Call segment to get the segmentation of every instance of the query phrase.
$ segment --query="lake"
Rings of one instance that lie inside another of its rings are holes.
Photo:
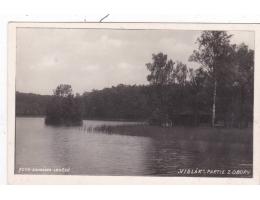
[[[128,125],[135,124],[135,122],[124,122],[84,120],[82,127],[58,127],[46,126],[44,123],[44,118],[30,118],[16,117],[16,135],[15,168],[15,173],[38,174],[60,174],[83,175],[118,175],[141,176],[169,176],[188,175],[186,174],[178,174],[178,170],[183,169],[246,169],[250,171],[248,176],[252,177],[252,164],[250,158],[250,148],[247,144],[212,142],[207,141],[177,140],[170,135],[154,136],[135,136],[115,134],[107,134],[94,131],[89,131],[88,127],[94,127],[102,125]]]

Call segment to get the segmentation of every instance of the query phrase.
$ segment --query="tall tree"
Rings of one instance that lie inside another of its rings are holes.
[[[79,97],[79,95],[75,97],[74,96],[71,86],[66,84],[61,84],[53,91],[53,95],[51,99],[46,108],[46,114],[45,123],[48,125],[64,125],[69,126],[82,125],[82,103]]]
[[[174,70],[174,66],[175,64],[172,60],[168,60],[167,55],[160,52],[160,53],[156,54],[152,54],[152,63],[147,63],[146,66],[150,73],[147,77],[147,79],[154,88],[156,92],[155,105],[150,119],[149,120],[151,124],[160,125],[168,118],[167,99],[167,86],[171,83],[175,81],[175,77],[173,76],[172,75]]]
[[[184,64],[181,62],[177,61],[176,63],[177,63],[175,68],[174,69],[172,75],[174,82],[174,84],[177,80],[177,83],[183,86],[183,84],[184,86],[187,80],[188,71],[189,71],[186,64]]]
[[[248,120],[252,120],[253,108],[253,93],[254,87],[253,89],[254,75],[254,51],[248,48],[248,46],[244,44],[241,44],[237,46],[236,51],[236,63],[234,75],[234,85],[239,93],[235,94],[238,96],[237,100],[239,100],[239,108],[236,109],[240,111],[238,116],[239,120],[239,124],[238,125],[240,128],[245,127],[248,125]]]
[[[228,34],[224,31],[203,31],[201,35],[197,40],[197,42],[199,46],[198,50],[194,50],[193,54],[191,55],[189,60],[192,61],[200,63],[207,71],[210,75],[212,79],[213,83],[213,93],[212,116],[212,127],[216,126],[215,125],[216,111],[216,103],[217,87],[218,81],[220,77],[221,68],[223,68],[230,57],[229,55],[231,46],[230,45],[230,38],[233,36]]]
[[[172,78],[171,76],[174,66],[175,63],[170,59],[170,60],[167,59],[167,55],[162,53],[157,53],[159,54],[152,54],[152,58],[153,62],[152,63],[148,63],[146,64],[147,68],[151,73],[147,76],[147,80],[152,84],[157,85],[165,85],[169,84],[172,80]]]
[[[53,95],[61,97],[65,97],[73,95],[72,89],[71,85],[65,84],[61,84],[58,86],[57,87],[53,92]]]

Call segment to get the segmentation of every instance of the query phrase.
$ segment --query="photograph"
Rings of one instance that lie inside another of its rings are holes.
[[[253,164],[254,92],[255,40],[255,30],[241,29],[214,29],[201,27],[188,29],[147,26],[134,28],[120,27],[120,25],[89,26],[42,26],[38,23],[34,26],[15,26],[13,57],[15,61],[14,74],[15,80],[14,103],[14,120],[13,175],[31,175],[116,176],[161,177],[254,178]]]

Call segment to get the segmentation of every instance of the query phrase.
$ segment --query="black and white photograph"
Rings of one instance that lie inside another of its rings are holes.
[[[254,87],[255,46],[255,32],[251,30],[225,29],[208,29],[140,28],[104,28],[82,27],[84,28],[44,26],[30,27],[16,27],[15,44],[15,88],[14,171],[15,175],[129,176],[152,177],[185,177],[252,178],[254,174],[253,165]]]

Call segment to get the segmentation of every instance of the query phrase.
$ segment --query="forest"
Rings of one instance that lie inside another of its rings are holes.
[[[51,95],[42,95],[30,93],[24,93],[16,91],[16,116],[44,116],[46,115],[46,111],[47,105],[51,98]]]
[[[45,122],[49,123],[53,121],[58,124],[70,124],[71,121],[79,123],[84,119],[120,120],[137,121],[145,121],[152,125],[165,126],[173,126],[177,125],[194,126],[206,125],[214,127],[220,125],[227,127],[245,128],[252,124],[253,118],[254,80],[254,51],[244,44],[231,44],[230,39],[233,36],[224,31],[203,31],[200,37],[197,39],[198,47],[190,56],[189,61],[198,63],[201,66],[195,69],[182,62],[169,58],[167,54],[160,52],[152,55],[151,61],[144,65],[150,73],[146,78],[149,84],[145,85],[125,85],[121,84],[100,90],[94,90],[74,95],[70,85],[62,84],[55,89],[53,95],[41,95],[16,92],[16,116],[38,116],[47,115]]]

